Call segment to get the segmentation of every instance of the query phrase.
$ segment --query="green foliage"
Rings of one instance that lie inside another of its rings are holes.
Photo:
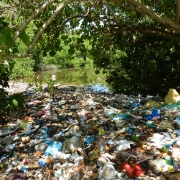
[[[33,0],[29,4],[30,0],[20,1],[6,0],[0,6],[6,7],[3,12],[0,18],[0,59],[16,53],[30,53],[33,51],[27,51],[31,42],[38,41],[34,50],[33,48],[34,55],[33,59],[35,63],[40,62],[47,64],[55,64],[59,67],[65,67],[73,65],[82,65],[88,61],[84,61],[89,58],[93,60],[98,72],[102,68],[104,71],[109,73],[108,81],[114,89],[120,92],[129,93],[133,90],[134,93],[155,93],[158,91],[161,93],[171,87],[179,88],[178,76],[179,60],[178,51],[180,39],[180,28],[178,16],[180,9],[178,5],[178,1],[170,1],[164,0],[156,2],[155,0],[149,1],[145,0],[137,1],[111,1],[107,0],[101,1],[94,0],[90,1],[71,1],[51,22],[46,20],[51,18],[57,8],[62,2],[55,2],[51,4],[42,12],[38,9],[45,4],[40,1]],[[34,65],[25,59],[26,63],[16,60],[18,65],[14,68],[12,76],[18,76],[27,75]],[[14,42],[13,37],[23,22],[24,22],[36,12],[40,12],[40,14],[31,21]],[[42,33],[41,37],[34,36]],[[12,14],[12,10],[17,13]],[[3,67],[0,71],[4,72]]]
[[[19,107],[22,107],[24,103],[24,99],[22,95],[20,94],[16,94],[9,96],[8,95],[4,88],[7,87],[9,87],[8,83],[10,75],[12,71],[13,65],[14,67],[14,63],[11,59],[11,61],[4,61],[4,63],[0,64],[0,86],[1,84],[0,93],[0,113],[4,111],[5,111],[9,112],[14,110]]]
[[[6,37],[5,33],[1,32],[0,37],[0,46],[4,43],[6,42]]]
[[[47,82],[47,88],[48,92],[50,92],[52,94],[56,93],[55,92],[55,86],[54,88],[55,83],[54,80],[51,79],[53,78],[49,79],[45,82]],[[44,89],[42,83],[38,81],[36,82],[35,83],[35,90],[39,92],[43,92]]]
[[[179,90],[180,90],[180,85],[179,81],[180,73],[179,69],[180,67],[180,57],[178,51],[180,47],[178,43],[173,41],[168,40],[163,38],[156,38],[152,36],[148,35],[139,35],[139,38],[133,43],[127,43],[123,46],[127,56],[121,57],[116,64],[115,68],[111,69],[107,78],[107,81],[111,86],[114,91],[127,94],[137,94],[139,93],[145,95],[149,94],[154,95],[158,95],[165,96],[170,87]],[[107,61],[110,62],[110,59]]]
[[[5,45],[9,47],[10,49],[13,45],[13,41],[12,37],[13,29],[7,26],[3,28],[0,32],[0,37],[2,38],[0,42],[0,46],[4,44]]]
[[[9,26],[9,24],[6,18],[4,17],[0,17],[0,55],[1,53],[0,59],[0,63],[3,56],[11,53],[12,52],[12,48],[14,44],[13,40],[12,35],[14,32],[13,28]]]
[[[28,46],[30,41],[29,37],[26,33],[25,31],[22,31],[19,36],[19,37],[26,46]]]
[[[21,58],[23,59],[14,59],[13,62],[14,62],[14,66],[12,70],[12,73],[10,75],[11,78],[15,78],[20,77],[28,76],[33,74],[34,65],[34,61],[31,59],[25,59]]]
[[[56,93],[55,92],[55,89],[54,84],[55,84],[54,80],[50,79],[52,80],[49,80],[47,84],[48,84],[48,88],[47,86],[49,92],[52,94]]]
[[[24,103],[25,103],[24,98],[22,94],[14,94],[10,96],[9,97],[5,91],[3,93],[4,96],[1,96],[0,99],[1,99],[0,104],[0,113],[1,113],[5,111],[7,112],[11,112],[15,110],[20,107],[23,107]],[[2,88],[1,91],[2,93]]]
[[[41,83],[37,81],[35,83],[35,90],[39,92],[43,92],[43,87]]]
[[[25,100],[24,102],[24,98],[22,94],[14,94],[10,96],[9,101],[7,108],[8,109],[9,107],[9,110],[13,110],[19,108],[19,107],[23,107]]]
[[[12,71],[12,69],[14,65],[13,61],[4,61],[4,63],[0,64],[0,78],[1,76],[0,81],[0,85],[3,87],[8,87],[8,85],[9,77]]]
[[[80,51],[79,52],[78,46],[80,41],[80,37],[77,33],[73,35],[71,35],[71,34],[67,36],[68,35],[64,34],[63,35],[59,37],[61,44],[61,45],[58,50],[55,54],[51,52],[52,53],[46,53],[47,56],[43,58],[43,60],[42,62],[47,65],[49,64],[53,64],[58,65],[59,68],[63,68],[73,66],[83,66],[84,64],[88,64],[90,63],[90,59],[83,55],[85,54]],[[86,49],[91,49],[91,46],[89,40],[88,41],[87,39],[83,41],[83,43]],[[87,52],[86,55],[88,56]],[[68,43],[70,44],[65,44]]]

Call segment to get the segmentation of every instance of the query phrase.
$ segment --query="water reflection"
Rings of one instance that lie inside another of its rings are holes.
[[[91,67],[78,67],[74,68],[62,69],[57,70],[40,72],[34,73],[34,75],[30,77],[27,77],[23,79],[24,81],[30,83],[34,83],[38,81],[41,83],[46,83],[50,80],[52,75],[56,75],[56,81],[54,82],[59,83],[65,85],[69,85],[88,86],[89,84],[94,85],[95,85],[95,89],[94,90],[101,86],[107,86],[106,82],[105,81],[105,74],[101,73],[100,74],[96,74],[94,69],[93,66],[89,66]]]

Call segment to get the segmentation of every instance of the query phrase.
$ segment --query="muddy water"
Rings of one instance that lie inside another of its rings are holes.
[[[51,79],[52,75],[56,75],[56,79],[55,82],[58,83],[65,85],[69,85],[86,86],[90,84],[94,86],[95,90],[99,90],[97,89],[102,88],[106,91],[108,87],[107,83],[105,81],[106,75],[102,73],[98,74],[95,73],[95,69],[91,66],[89,67],[79,67],[62,69],[49,71],[43,71],[34,73],[34,75],[24,78],[23,79],[24,82],[33,83],[37,82],[38,81],[41,83],[46,83]]]

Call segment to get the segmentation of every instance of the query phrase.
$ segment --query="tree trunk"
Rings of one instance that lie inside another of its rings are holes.
[[[176,0],[176,16],[175,21],[178,25],[180,22],[180,0]]]

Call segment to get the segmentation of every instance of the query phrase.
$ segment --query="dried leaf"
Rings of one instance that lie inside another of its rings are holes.
[[[40,158],[42,156],[43,152],[41,151],[37,151],[34,155],[35,157]]]
[[[84,168],[84,164],[85,165],[83,160],[79,160],[78,165],[78,166],[82,168],[83,166]]]

